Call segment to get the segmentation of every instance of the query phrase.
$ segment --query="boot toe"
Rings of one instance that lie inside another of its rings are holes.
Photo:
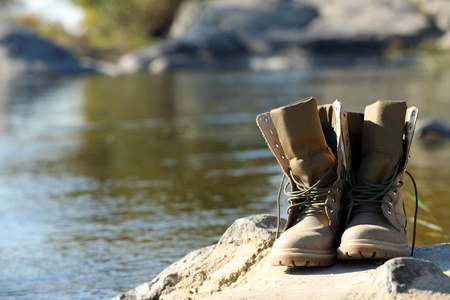
[[[334,264],[336,260],[336,249],[334,245],[335,237],[330,228],[324,225],[311,226],[304,220],[284,232],[274,243],[270,257],[271,264],[278,266],[324,266]]]
[[[409,248],[407,242],[407,233],[399,231],[391,225],[381,216],[366,216],[366,218],[357,218],[349,224],[342,236],[340,247],[338,249],[338,258],[343,259],[360,259],[375,258],[373,259],[388,258],[409,255]]]
[[[291,249],[318,250],[327,250],[332,246],[333,242],[333,238],[332,234],[324,234],[316,231],[310,230],[306,230],[299,232],[290,229],[283,233],[281,237],[276,240],[272,248],[276,250]]]
[[[374,242],[402,244],[406,242],[406,235],[400,232],[392,226],[388,225],[382,226],[378,225],[360,224],[362,225],[357,225],[347,228],[342,236],[342,242],[359,241],[366,240]]]

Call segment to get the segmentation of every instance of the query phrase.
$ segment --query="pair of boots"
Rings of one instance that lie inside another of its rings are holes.
[[[407,241],[406,216],[403,202],[402,187],[418,111],[415,107],[407,108],[406,103],[401,101],[379,101],[366,107],[364,114],[347,112],[337,100],[331,105],[318,106],[315,99],[309,98],[257,116],[257,122],[270,148],[281,166],[284,173],[278,197],[278,204],[285,176],[289,181],[284,187],[284,193],[289,196],[288,220],[281,236],[275,241],[270,258],[272,265],[293,266],[324,266],[334,264],[337,259],[384,259],[401,256],[408,256],[410,251]]]

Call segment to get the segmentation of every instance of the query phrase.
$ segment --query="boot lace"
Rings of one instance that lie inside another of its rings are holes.
[[[368,182],[355,171],[351,171],[351,180],[347,180],[345,188],[346,197],[351,201],[346,207],[347,211],[352,207],[358,207],[358,212],[373,212],[382,214],[381,205],[386,203],[387,207],[387,211],[390,212],[390,207],[389,207],[393,200],[391,195],[387,193],[391,190],[395,192],[405,184],[401,181],[398,181],[398,185],[394,183],[396,176],[397,178],[400,162],[396,167],[395,171],[391,177],[383,183],[375,184]],[[415,207],[413,231],[413,237],[411,251],[411,256],[413,256],[415,244],[416,232],[416,225],[418,210],[418,195],[416,183],[411,173],[405,170],[405,173],[410,177],[414,187],[415,197]],[[391,200],[386,201],[383,199],[386,194]],[[357,185],[356,182],[361,182],[363,185]]]
[[[286,177],[284,173],[280,185],[277,200],[277,211],[278,215],[277,220],[277,225],[276,238],[278,238],[280,234],[280,229],[281,211],[280,206],[281,192],[284,191],[284,194],[289,197],[287,200],[290,205],[287,209],[287,213],[290,214],[293,209],[297,207],[300,208],[298,214],[322,213],[325,212],[325,196],[329,195],[331,190],[339,188],[339,185],[331,185],[337,178],[333,178],[324,183],[324,179],[337,163],[335,163],[327,169],[321,179],[320,179],[313,185],[309,187],[307,186],[300,180],[293,175],[291,169],[289,169],[290,175],[297,189],[294,191],[288,191],[288,187],[292,184],[288,181],[284,186],[284,181]]]
[[[370,183],[366,180],[357,172],[353,170],[351,172],[351,179],[347,181],[346,190],[346,195],[350,202],[345,209],[349,210],[351,207],[358,206],[358,212],[371,212],[382,213],[381,204],[385,204],[389,206],[389,203],[383,199],[386,194],[390,197],[390,202],[394,199],[387,193],[391,190],[395,192],[399,188],[403,186],[403,182],[399,181],[397,185],[393,183],[397,175],[399,164],[397,164],[395,171],[391,177],[384,182],[377,184]],[[357,185],[356,182],[361,182],[361,185]],[[390,210],[388,206],[388,213]]]

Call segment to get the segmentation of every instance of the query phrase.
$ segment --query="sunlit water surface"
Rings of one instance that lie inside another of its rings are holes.
[[[338,97],[349,110],[362,111],[366,105],[378,99],[406,99],[408,104],[420,107],[420,117],[431,116],[443,120],[450,120],[450,73],[432,74],[419,68],[405,69],[330,69],[269,73],[230,72],[224,73],[178,73],[156,76],[144,74],[120,77],[28,78],[0,83],[0,299],[89,299],[108,298],[150,280],[169,264],[195,249],[215,243],[226,228],[237,218],[263,213],[276,213],[275,202],[281,171],[264,142],[254,121],[257,114],[311,95],[315,96],[321,104],[330,103]],[[450,207],[447,192],[450,176],[450,143],[427,143],[415,140],[409,170],[414,174],[429,212],[421,210],[421,218],[426,226],[419,224],[417,244],[424,245],[448,241]],[[413,201],[406,199],[408,214],[412,217]]]

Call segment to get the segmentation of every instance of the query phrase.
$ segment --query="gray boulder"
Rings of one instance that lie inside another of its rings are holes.
[[[441,142],[450,139],[450,124],[437,120],[433,118],[425,118],[423,119],[419,119],[416,126],[416,136],[424,141],[431,142]]]
[[[446,276],[438,266],[430,261],[419,259],[401,257],[403,258],[395,258],[390,260],[375,270],[370,279],[372,284],[376,285],[382,292],[394,294],[406,292],[411,287],[417,287],[417,283],[421,282],[421,288],[437,291],[450,294],[450,277]]]
[[[124,72],[148,71],[159,72],[167,69],[190,68],[249,68],[251,56],[257,54],[262,56],[272,54],[278,50],[292,44],[293,36],[288,36],[289,32],[303,28],[318,15],[316,9],[306,5],[285,1],[264,1],[256,2],[245,0],[247,1],[218,1],[208,5],[203,4],[204,10],[200,13],[198,9],[194,12],[199,16],[193,22],[185,21],[187,13],[179,12],[183,17],[182,25],[175,19],[174,26],[177,37],[171,38],[158,45],[142,49],[134,53],[128,54],[119,60],[119,68]]]
[[[450,49],[450,2],[445,0],[409,0],[413,3],[423,12],[429,16],[433,20],[436,27],[444,33],[440,39],[438,45],[444,48]]]
[[[17,25],[0,21],[0,77],[11,77],[24,74],[43,73],[76,73],[88,71],[89,70],[83,67],[75,56],[69,51],[46,40],[41,38],[34,33],[27,29]]]
[[[350,63],[359,57],[377,55],[393,43],[417,44],[436,29],[425,16],[421,15],[413,4],[407,0],[380,1],[376,0],[319,0],[315,1],[303,0],[223,0],[207,2],[196,0],[192,0],[181,6],[170,32],[170,38],[157,45],[147,47],[123,57],[118,61],[119,69],[123,72],[150,71],[155,72],[184,68],[247,68],[254,69],[265,64],[277,68],[284,68],[292,66],[326,64],[333,62],[340,64]],[[276,63],[270,64],[277,57]]]

